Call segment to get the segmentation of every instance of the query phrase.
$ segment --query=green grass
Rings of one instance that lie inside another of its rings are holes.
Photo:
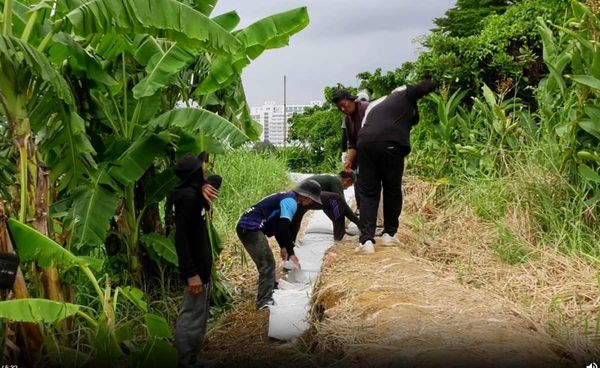
[[[506,262],[512,265],[523,263],[529,258],[531,251],[527,246],[522,243],[524,242],[502,225],[497,225],[498,235],[499,235],[494,246],[494,253]]]
[[[538,146],[513,153],[507,162],[503,173],[497,172],[493,173],[468,175],[456,168],[447,174],[452,178],[452,186],[447,199],[459,205],[463,204],[471,207],[479,218],[487,222],[504,225],[512,211],[520,214],[519,219],[526,222],[532,233],[529,239],[517,239],[529,246],[539,246],[556,248],[566,253],[580,254],[595,260],[600,260],[600,222],[594,220],[594,216],[589,214],[590,209],[586,203],[587,195],[584,187],[573,185],[563,173],[544,152],[543,148]],[[498,232],[500,240],[495,249],[497,254],[510,263],[523,261],[526,253],[509,234],[503,232],[501,226]]]
[[[235,233],[235,227],[240,216],[245,210],[266,196],[286,189],[291,186],[285,161],[275,155],[263,154],[258,154],[245,150],[236,150],[223,155],[217,156],[215,160],[214,171],[224,178],[220,192],[220,197],[215,203],[215,225],[220,235],[224,237]]]

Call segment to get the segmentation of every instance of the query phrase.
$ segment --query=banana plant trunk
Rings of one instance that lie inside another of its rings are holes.
[[[128,268],[131,278],[137,286],[140,286],[142,282],[142,270],[139,255],[139,249],[138,245],[139,239],[139,222],[136,213],[134,186],[132,185],[125,189],[123,203],[121,213],[118,222],[118,228],[120,233],[124,235],[126,242],[128,262]]]
[[[50,237],[48,213],[49,213],[49,172],[43,167],[37,164],[37,184],[35,196],[35,213],[33,221],[33,227],[42,234]],[[56,267],[42,268],[42,283],[44,290],[44,296],[48,299],[55,301],[64,301],[59,275],[59,271]],[[35,152],[32,152],[32,158],[35,159]]]
[[[17,323],[8,325],[5,329],[6,337],[5,342],[10,341],[14,343],[9,346],[19,346],[21,351],[20,355],[26,361],[33,358],[40,350],[43,342],[43,337],[38,325],[27,323]],[[5,210],[5,203],[0,199],[0,252],[11,253],[15,253],[13,246],[8,233],[7,222],[7,218]],[[17,299],[21,299],[30,298],[23,275],[19,267],[16,277],[12,292],[12,298]],[[15,362],[19,361],[16,349],[11,349],[6,346],[10,351],[9,355],[14,354],[15,360],[10,360]],[[17,332],[15,336],[13,330]]]

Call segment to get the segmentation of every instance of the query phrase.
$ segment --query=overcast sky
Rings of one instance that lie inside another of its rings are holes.
[[[252,105],[259,105],[268,100],[283,103],[283,76],[287,75],[287,94],[288,104],[304,104],[310,101],[323,99],[322,93],[325,86],[334,85],[338,82],[348,85],[357,85],[356,75],[363,71],[372,71],[379,67],[385,71],[394,69],[406,61],[416,60],[420,47],[415,38],[426,34],[434,27],[433,19],[441,16],[454,5],[455,0],[311,0],[219,0],[213,16],[235,9],[241,17],[240,27],[246,26],[266,16],[301,6],[307,6],[310,18],[309,26],[292,38],[288,47],[265,52],[243,71],[243,79],[248,101]]]

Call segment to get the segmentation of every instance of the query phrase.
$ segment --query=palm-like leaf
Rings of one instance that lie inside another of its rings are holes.
[[[267,17],[251,25],[237,33],[236,36],[242,43],[244,47],[242,51],[234,56],[223,56],[216,59],[213,63],[209,74],[200,85],[196,92],[197,95],[202,95],[210,93],[220,89],[229,83],[234,80],[235,76],[240,74],[242,69],[268,49],[280,48],[288,44],[290,37],[303,29],[308,25],[309,21],[308,13],[306,8],[302,7]]]
[[[134,98],[138,99],[154,95],[160,89],[170,84],[177,73],[194,61],[199,53],[195,51],[187,50],[174,43],[165,51],[161,49],[151,58],[146,66],[146,77],[139,82],[133,89]]]
[[[54,324],[74,315],[79,311],[80,306],[68,303],[61,303],[44,299],[18,299],[20,300],[0,301],[0,318],[6,320],[14,322],[43,323],[47,323]]]
[[[92,262],[83,258],[76,256],[51,239],[45,236],[29,226],[22,223],[14,219],[9,219],[8,224],[11,236],[15,243],[15,245],[21,260],[25,262],[32,261],[41,267],[47,267],[58,266],[64,269],[76,266],[89,266]]]
[[[85,123],[81,117],[73,112],[51,126],[51,136],[45,139],[40,149],[46,153],[47,164],[52,168],[51,175],[53,180],[58,181],[58,185],[57,189],[61,191],[67,188],[74,188],[87,178],[90,174],[91,170],[96,168],[96,164],[93,158],[95,152],[86,134],[85,127]]]
[[[163,259],[176,266],[178,265],[178,259],[174,244],[171,240],[165,237],[158,234],[147,234],[140,238],[141,242],[148,248],[149,248],[159,256]]]
[[[214,9],[218,0],[192,0],[193,6],[194,8],[203,14],[207,16],[211,16],[210,15]]]
[[[72,227],[72,236],[70,241],[71,245],[81,253],[85,254],[98,247],[103,244],[110,226],[110,220],[114,216],[120,196],[112,187],[106,184],[107,180],[106,169],[104,168],[99,170],[92,182],[78,187],[72,192],[73,204],[67,218]]]
[[[110,222],[115,213],[119,201],[123,196],[123,188],[131,185],[141,178],[157,156],[162,153],[164,148],[170,140],[170,135],[164,132],[159,134],[151,134],[144,138],[137,141],[121,154],[114,164],[101,168],[91,182],[76,188],[72,195],[73,199],[73,206],[67,217],[73,228],[71,245],[86,254],[93,249],[99,247],[103,244],[110,226]]]
[[[77,73],[84,73],[86,77],[101,84],[111,87],[118,86],[118,82],[103,69],[99,61],[70,36],[61,32],[52,37],[55,43],[50,47],[50,56],[52,61],[58,64],[67,59],[73,71]]]
[[[240,47],[240,42],[228,32],[205,15],[191,7],[175,0],[92,0],[72,11],[59,21],[56,26],[59,30],[72,28],[75,33],[80,35],[101,34],[113,30],[124,33],[166,34],[169,39],[182,42],[189,46],[203,48],[210,51],[228,54],[238,51]]]
[[[212,20],[228,31],[232,31],[240,23],[240,18],[236,11],[232,11],[213,17]]]
[[[237,127],[230,122],[218,115],[206,110],[191,108],[182,108],[180,109],[175,109],[161,115],[149,123],[148,128],[154,130],[164,130],[174,128],[179,128],[189,132],[206,135],[227,143],[234,147],[238,146],[248,141],[248,137]]]
[[[170,142],[170,135],[165,132],[158,134],[151,134],[133,143],[110,168],[108,172],[110,176],[118,182],[124,187],[134,184],[138,180],[139,180],[152,163],[156,157],[162,153],[165,147]]]
[[[10,61],[16,66],[24,64],[27,66],[27,70],[35,76],[48,83],[59,98],[69,105],[73,105],[73,99],[70,88],[66,82],[58,72],[53,67],[45,56],[34,48],[18,39],[10,36],[0,36],[0,55]],[[15,90],[23,87],[14,85]]]

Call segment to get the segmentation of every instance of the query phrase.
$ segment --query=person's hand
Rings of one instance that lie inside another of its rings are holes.
[[[287,261],[288,259],[288,253],[286,248],[280,248],[280,252],[281,258],[283,261]]]
[[[296,255],[291,255],[289,259],[291,260],[296,267],[297,269],[301,269],[301,266],[299,260]]]
[[[202,193],[205,199],[210,203],[211,203],[216,199],[217,199],[219,195],[219,191],[209,184],[204,184],[202,187]]]
[[[348,160],[346,160],[343,165],[344,166],[344,170],[347,172],[351,172],[352,170],[352,161]]]
[[[202,281],[198,274],[194,276],[189,278],[188,279],[188,284],[189,290],[191,294],[201,294],[203,291],[203,286]]]

